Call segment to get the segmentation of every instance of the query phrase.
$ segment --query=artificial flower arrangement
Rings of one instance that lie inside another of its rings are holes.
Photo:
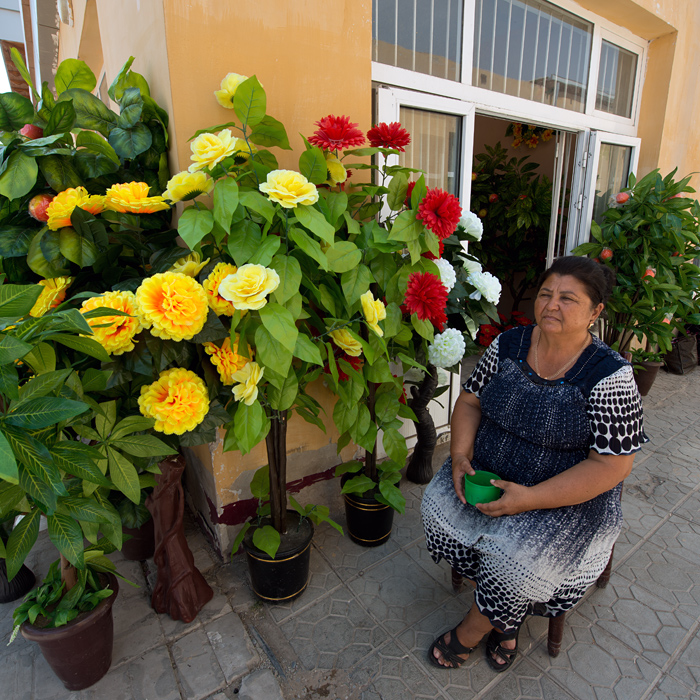
[[[510,147],[515,149],[524,144],[529,148],[533,149],[537,147],[540,142],[547,142],[554,136],[555,132],[552,128],[545,128],[523,123],[516,123],[514,122],[509,124],[504,135],[514,137]]]

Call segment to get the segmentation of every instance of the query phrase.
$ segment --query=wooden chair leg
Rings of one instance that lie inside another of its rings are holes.
[[[452,583],[453,589],[455,593],[459,593],[461,589],[463,583],[463,579],[462,575],[457,572],[453,567],[451,571],[452,577]]]
[[[563,613],[557,616],[549,618],[548,635],[548,643],[547,641],[548,654],[552,657],[557,657],[560,652],[561,645],[563,636],[566,613]]]
[[[611,574],[612,567],[613,561],[614,550],[614,546],[613,546],[609,560],[604,570],[599,577],[596,582],[597,588],[604,588],[608,585]]]

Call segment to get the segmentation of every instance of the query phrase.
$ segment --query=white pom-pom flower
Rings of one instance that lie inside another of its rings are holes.
[[[460,220],[460,224],[464,227],[465,231],[478,241],[482,240],[483,232],[483,224],[480,218],[472,212],[463,210],[462,217]]]
[[[461,361],[467,348],[462,333],[456,329],[448,328],[442,333],[436,334],[433,341],[428,348],[428,361],[436,367],[445,368],[451,367]]]
[[[468,275],[467,281],[477,289],[468,296],[472,299],[479,300],[483,297],[488,301],[494,304],[498,303],[501,293],[501,283],[495,276],[490,273],[481,271],[483,272],[473,272]]]
[[[443,285],[444,285],[448,292],[453,288],[456,282],[456,273],[449,261],[439,258],[433,261],[439,269],[440,278]]]
[[[470,259],[465,259],[463,265],[463,266],[467,274],[478,273],[482,272],[482,267],[480,263],[476,260]]]

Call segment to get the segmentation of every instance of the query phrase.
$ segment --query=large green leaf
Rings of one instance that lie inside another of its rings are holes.
[[[265,115],[262,120],[255,125],[249,138],[252,143],[266,147],[278,147],[287,150],[291,149],[285,128],[282,123],[278,121],[269,115]]]
[[[300,223],[320,238],[333,246],[334,242],[335,229],[326,219],[321,212],[311,206],[298,205],[294,211],[295,216]],[[346,242],[349,246],[354,244]],[[329,252],[329,262],[330,260],[330,250]]]
[[[5,518],[11,511],[15,510],[18,505],[25,497],[25,493],[20,486],[0,481],[0,518]]]
[[[51,188],[58,192],[62,191],[69,188],[74,188],[82,185],[82,178],[74,167],[72,157],[60,155],[48,155],[40,157],[39,162],[39,167],[42,174],[46,179]]]
[[[108,446],[109,470],[109,475],[116,488],[129,498],[133,503],[139,504],[140,500],[140,489],[138,475],[135,466],[116,450]]]
[[[31,398],[46,396],[61,387],[73,369],[66,369],[64,370],[52,371],[36,376],[26,383],[20,388],[18,397],[23,403]]]
[[[65,91],[74,88],[81,88],[91,93],[95,89],[97,82],[96,78],[92,71],[84,61],[71,58],[62,60],[58,67],[54,78],[54,82],[56,90],[59,95]]]
[[[28,314],[38,299],[43,289],[42,285],[23,285],[5,284],[0,287],[0,317],[5,318],[19,318]]]
[[[254,126],[262,121],[266,112],[266,95],[264,90],[256,76],[252,76],[237,86],[233,101],[234,110],[236,114],[241,121],[243,126]]]
[[[38,168],[35,158],[26,155],[20,150],[15,150],[9,157],[4,171],[0,177],[0,194],[11,200],[20,198],[29,193],[36,181],[38,172]]]
[[[59,231],[59,248],[62,255],[66,258],[80,267],[80,268],[92,266],[95,262],[98,255],[98,251],[93,240],[89,237],[80,235],[76,230],[70,227],[65,227]]]
[[[379,483],[379,488],[383,502],[388,505],[401,514],[405,513],[406,500],[398,487],[386,480],[381,480]],[[376,500],[381,500],[378,496]]]
[[[19,398],[19,377],[18,372],[13,363],[12,364],[0,365],[0,392],[6,399],[14,400]]]
[[[50,540],[63,556],[76,568],[83,569],[85,565],[84,559],[83,540],[82,531],[76,520],[69,516],[57,513],[56,514],[47,516],[48,530]]]
[[[302,276],[299,262],[295,257],[284,255],[276,255],[270,263],[270,267],[276,271],[280,278],[280,283],[274,294],[276,301],[280,304],[284,304],[296,294],[299,290]]]
[[[296,375],[291,372],[285,378],[280,388],[271,385],[268,390],[268,399],[273,410],[285,411],[292,407],[298,394],[298,381]]]
[[[299,159],[299,172],[307,178],[311,182],[315,184],[320,184],[326,181],[328,174],[326,159],[322,150],[316,146],[312,146],[302,153]]]
[[[295,324],[295,320],[291,313],[281,305],[274,303],[269,303],[259,310],[260,317],[264,325],[272,336],[288,350],[293,353],[295,347],[298,334],[298,330]]]
[[[68,495],[58,470],[47,447],[24,431],[6,423],[3,428],[4,434],[10,444],[17,459],[34,475],[40,479],[58,495]]]
[[[61,441],[50,448],[50,453],[56,466],[67,473],[100,486],[111,488],[112,484],[102,473],[95,463],[94,459],[102,457],[95,449],[76,441]]]
[[[279,249],[281,244],[281,237],[273,235],[267,235],[262,241],[262,242],[255,252],[250,258],[249,262],[253,264],[258,264],[267,267],[270,263],[272,259]]]
[[[264,552],[273,560],[279,548],[281,541],[281,535],[275,528],[270,525],[265,525],[254,530],[252,539],[255,546],[260,550]]]
[[[395,220],[389,235],[390,240],[406,242],[417,240],[420,234],[423,230],[423,225],[421,221],[417,221],[413,211],[403,211]]]
[[[234,433],[238,443],[239,448],[244,455],[249,452],[260,441],[260,436],[264,421],[264,410],[257,400],[249,406],[239,401],[234,422]]]
[[[226,233],[230,230],[233,215],[238,207],[238,186],[235,178],[225,177],[216,182],[214,189],[213,200],[213,213],[214,219]]]
[[[124,129],[129,129],[135,126],[140,119],[144,105],[144,102],[139,89],[135,87],[130,87],[125,90],[120,101],[120,114],[118,118],[118,126]]]
[[[44,135],[47,136],[70,132],[75,122],[76,116],[72,101],[68,100],[56,105],[52,111],[44,131]]]
[[[387,203],[389,207],[392,211],[400,211],[404,206],[404,202],[406,198],[408,184],[406,174],[399,172],[394,175],[389,184],[388,190]]]
[[[112,430],[116,423],[117,417],[117,401],[107,401],[99,404],[100,411],[95,417],[95,426],[98,433],[103,440],[106,440],[110,435]]]
[[[21,487],[33,500],[42,505],[47,514],[54,512],[57,504],[57,495],[52,487],[24,466],[20,465],[19,470],[19,482]]]
[[[199,242],[212,230],[214,223],[214,219],[211,211],[206,208],[198,208],[198,206],[191,206],[184,210],[178,222],[178,233],[190,249],[194,249]]]
[[[19,484],[19,478],[18,469],[14,454],[9,443],[2,432],[0,432],[0,478],[13,484]]]
[[[297,227],[291,227],[289,234],[289,238],[305,253],[310,257],[318,262],[323,270],[329,270],[327,257],[321,249],[319,244],[301,229]]]
[[[336,426],[341,434],[347,431],[357,420],[359,411],[358,404],[355,403],[349,404],[339,400],[334,407],[333,418]]]
[[[6,422],[17,427],[32,430],[38,430],[72,418],[87,411],[90,407],[85,403],[62,398],[44,396],[22,401],[7,414],[5,418]]]
[[[133,433],[151,429],[155,423],[154,419],[138,415],[134,415],[132,416],[128,416],[117,423],[111,433],[112,439],[117,439]]]
[[[132,55],[126,62],[108,89],[108,93],[111,99],[116,102],[120,101],[125,90],[130,87],[138,87],[143,96],[150,96],[150,92],[147,81],[139,74],[130,70],[130,68],[135,59]]]
[[[112,129],[109,134],[109,142],[120,157],[127,159],[132,159],[148,150],[151,146],[152,142],[152,135],[147,126],[141,123],[137,123],[134,127],[126,128],[119,126]]]
[[[32,122],[34,117],[34,108],[30,100],[14,92],[0,93],[0,131],[19,131],[24,125]]]
[[[382,443],[387,454],[392,460],[400,464],[405,462],[407,455],[407,449],[405,437],[395,428],[391,428],[384,431]]]
[[[239,222],[233,224],[228,240],[228,248],[229,252],[238,267],[249,261],[259,247],[262,237],[260,226],[256,223],[246,218]]]
[[[57,513],[68,516],[74,519],[93,523],[112,522],[114,516],[97,501],[91,498],[77,497],[60,498],[57,505]]]
[[[372,277],[369,269],[366,265],[360,264],[341,275],[341,285],[348,305],[350,306],[360,299],[361,295],[368,291],[371,283]]]
[[[104,362],[110,362],[110,357],[100,344],[92,339],[62,334],[55,334],[50,337],[61,344],[95,358]]]
[[[4,258],[23,257],[27,255],[29,249],[29,245],[36,232],[36,228],[25,226],[3,226],[0,232],[0,257]]]
[[[0,337],[0,365],[12,363],[28,354],[32,349],[31,345],[11,336],[4,335]]]
[[[110,131],[116,126],[117,115],[104,105],[102,101],[88,91],[80,88],[70,88],[59,95],[59,102],[71,99],[76,113],[76,120],[75,125],[80,128],[97,131],[105,136],[109,135]]]
[[[245,190],[239,190],[239,203],[264,217],[268,223],[272,223],[276,212],[275,206],[271,203],[269,199],[265,197],[259,192],[255,190]]]
[[[82,149],[74,155],[74,162],[80,176],[86,180],[97,178],[117,172],[119,168],[119,164],[113,162],[108,156]]]
[[[290,369],[292,358],[292,352],[275,339],[263,324],[255,332],[256,359],[263,367],[268,367],[282,377],[286,376]]]
[[[39,531],[41,511],[36,508],[24,516],[21,520],[13,529],[9,537],[6,550],[6,558],[7,576],[8,580],[12,580],[19,570],[37,540]]]
[[[97,154],[104,156],[113,162],[117,167],[121,164],[118,156],[113,148],[105,138],[99,134],[92,131],[83,130],[79,132],[76,138],[76,146],[80,149],[84,149]],[[78,154],[82,153],[79,149]]]
[[[344,273],[356,269],[359,265],[362,259],[362,251],[353,243],[349,241],[342,241],[337,243],[334,247],[328,249],[326,253],[330,270],[337,273]]]
[[[56,260],[49,262],[42,251],[42,242],[45,236],[48,238],[51,233],[57,234],[57,232],[51,232],[45,228],[37,232],[30,242],[28,251],[26,261],[31,270],[42,277],[48,279],[67,274],[69,273],[68,261],[60,254]]]
[[[323,366],[323,362],[320,351],[316,344],[307,336],[300,332],[297,337],[293,355],[304,361]]]
[[[136,457],[164,457],[168,455],[176,454],[178,452],[153,435],[131,435],[121,439],[111,439],[110,445]]]

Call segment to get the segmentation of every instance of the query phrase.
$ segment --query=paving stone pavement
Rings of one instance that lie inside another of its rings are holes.
[[[453,593],[448,566],[434,563],[425,549],[419,511],[423,487],[403,481],[407,513],[396,517],[392,538],[383,547],[364,549],[326,525],[316,528],[308,588],[298,600],[274,606],[258,602],[251,592],[243,559],[221,563],[198,528],[188,522],[188,540],[196,561],[216,593],[194,622],[186,624],[155,613],[149,604],[154,562],[132,563],[115,554],[118,570],[140,586],[122,585],[114,607],[115,637],[112,668],[105,678],[88,690],[69,694],[54,676],[36,647],[20,637],[8,648],[13,604],[0,605],[0,698],[10,700],[290,700],[294,698],[344,700],[627,700],[700,699],[700,370],[682,377],[660,373],[645,403],[646,430],[652,441],[639,453],[623,493],[624,528],[616,545],[612,578],[606,589],[592,588],[567,618],[561,654],[553,660],[547,653],[547,620],[530,617],[520,634],[520,656],[509,672],[495,675],[485,662],[481,648],[458,670],[439,670],[427,663],[426,652],[434,638],[457,623],[473,601],[469,586]],[[54,552],[44,531],[27,564],[42,577]],[[334,518],[345,524],[338,484],[327,482],[318,487]],[[449,445],[439,446],[433,467],[437,468],[448,452]]]

